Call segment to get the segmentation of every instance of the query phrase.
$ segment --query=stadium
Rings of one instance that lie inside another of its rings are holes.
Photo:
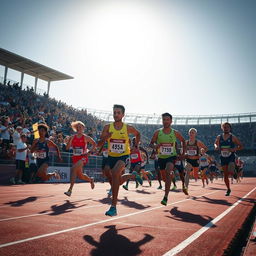
[[[66,150],[67,140],[74,132],[71,126],[72,121],[81,120],[86,126],[86,132],[97,142],[105,124],[114,121],[112,112],[87,108],[74,108],[49,96],[50,86],[50,81],[65,79],[71,79],[72,77],[1,49],[0,64],[4,65],[5,72],[0,84],[1,93],[0,104],[1,127],[9,126],[9,141],[1,132],[0,156],[0,166],[1,174],[0,181],[4,195],[1,208],[6,209],[14,207],[20,207],[22,216],[1,210],[1,222],[13,243],[5,239],[0,245],[1,255],[28,255],[26,239],[11,239],[16,233],[16,228],[9,229],[8,222],[15,221],[15,226],[22,227],[23,223],[16,223],[18,219],[41,218],[46,214],[50,216],[61,216],[65,213],[81,216],[80,207],[88,208],[99,207],[99,204],[88,206],[81,204],[83,191],[81,180],[77,186],[80,191],[80,196],[64,203],[52,205],[51,210],[44,210],[47,201],[43,201],[36,206],[42,212],[36,213],[30,209],[36,201],[48,196],[46,192],[63,194],[62,187],[53,192],[53,183],[63,186],[70,181],[71,153]],[[188,130],[192,127],[197,129],[199,140],[203,141],[209,150],[208,155],[214,155],[218,160],[218,153],[214,149],[214,142],[217,135],[221,133],[221,123],[228,122],[232,124],[232,131],[242,142],[245,148],[237,154],[244,162],[244,178],[240,186],[247,182],[249,187],[256,182],[245,179],[256,176],[255,166],[256,162],[255,152],[256,144],[256,113],[245,113],[241,114],[202,116],[173,116],[173,128],[181,132],[186,139],[188,139]],[[99,237],[101,245],[91,251],[92,256],[94,250],[98,251],[98,255],[162,255],[167,247],[171,250],[163,255],[176,255],[184,246],[182,242],[177,246],[170,247],[159,244],[153,252],[149,252],[149,247],[143,250],[122,235],[118,234],[118,230],[133,228],[141,224],[120,224],[114,217],[113,221],[108,220],[89,222],[73,228],[66,228],[57,232],[48,227],[45,235],[30,236],[27,241],[34,240],[34,245],[38,251],[37,240],[44,239],[48,242],[49,249],[43,251],[58,255],[63,249],[69,254],[81,255],[85,249],[85,255],[89,255],[90,247],[96,244],[91,235],[85,235],[84,240],[88,245],[82,251],[77,247],[73,247],[71,251],[63,245],[58,249],[53,249],[52,238],[60,232],[60,238],[65,240],[65,233],[74,230],[78,230],[110,221],[111,226],[105,226],[108,230]],[[26,133],[28,144],[32,144],[34,137],[33,124],[46,123],[49,127],[49,135],[59,148],[64,162],[57,162],[56,152],[50,150],[50,160],[48,172],[57,171],[60,176],[59,180],[52,178],[46,182],[31,180],[28,167],[23,174],[22,181],[24,188],[19,185],[10,186],[10,179],[15,173],[15,137],[19,128]],[[240,200],[245,206],[236,210],[236,216],[241,216],[236,225],[227,226],[232,228],[222,243],[218,241],[221,246],[216,250],[209,245],[205,248],[214,252],[201,254],[191,246],[192,254],[178,254],[182,255],[241,255],[234,252],[244,250],[251,251],[250,236],[254,237],[252,231],[255,209],[253,195],[246,201]],[[149,145],[153,132],[162,127],[162,119],[161,115],[126,113],[123,121],[134,126],[141,134],[141,141],[144,148],[151,154]],[[211,203],[223,205],[235,205],[223,199],[210,198],[212,193],[223,191],[220,184],[216,179],[214,188],[209,186],[210,191],[202,196],[196,194],[199,188],[197,183],[192,184],[191,193],[194,193],[190,208],[195,203],[202,202],[210,207]],[[90,176],[94,176],[97,186],[102,190],[106,190],[106,181],[101,172],[102,156],[91,155],[84,171]],[[170,212],[174,222],[182,219],[182,230],[186,222],[197,223],[204,226],[206,219],[197,217],[202,215],[189,215],[185,212],[180,211],[174,202]],[[124,208],[135,209],[144,212],[158,210],[156,206],[144,206],[150,203],[143,198],[139,204],[125,194],[121,202]],[[149,224],[144,224],[145,237],[139,243],[147,243],[162,236],[157,232],[154,237],[150,232]],[[8,80],[8,67],[21,72],[21,81]],[[23,85],[22,80],[25,73],[35,76],[35,86]],[[142,190],[130,189],[130,193],[138,192],[147,195],[156,192],[156,188],[151,188],[151,183],[149,187],[144,185]],[[48,80],[48,86],[47,91],[37,90],[37,78]],[[150,159],[145,168],[154,172],[154,161]],[[109,202],[109,198],[101,199],[101,194],[97,194],[98,202],[104,204]],[[128,211],[123,217],[131,218],[140,213]],[[216,226],[214,220],[209,217],[210,222],[206,225],[210,228]],[[126,236],[139,239],[131,230]],[[18,199],[10,194],[16,190],[19,195]],[[29,223],[33,229],[37,226],[35,222]],[[94,197],[93,192],[87,191],[89,197]],[[184,240],[184,232],[177,236]],[[112,249],[103,244],[110,242]],[[31,255],[44,255],[42,251]],[[93,232],[92,235],[98,236],[101,232]],[[152,180],[153,186],[157,186],[156,180]],[[218,212],[217,208],[212,212],[213,216]],[[160,225],[168,225],[163,221],[159,221]],[[40,187],[42,194],[35,191]],[[95,210],[89,214],[98,214]],[[49,223],[53,223],[57,220],[52,219]],[[181,197],[177,204],[183,201]],[[114,242],[109,241],[114,236]],[[116,229],[117,225],[123,228]],[[17,244],[22,247],[17,249]],[[28,195],[25,191],[30,191]],[[33,197],[33,193],[38,195]],[[128,249],[128,254],[124,253]],[[46,76],[50,73],[51,77]],[[120,241],[121,246],[117,245]]]
[[[41,1],[23,0],[4,1],[0,1],[0,192],[0,256],[179,256],[251,256],[256,254],[256,75],[256,29],[256,1],[168,0],[45,0]]]

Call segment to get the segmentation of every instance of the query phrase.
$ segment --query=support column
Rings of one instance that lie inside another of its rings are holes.
[[[35,77],[35,83],[34,90],[36,94],[37,88],[38,77]]]
[[[7,78],[8,68],[9,67],[5,66],[4,77],[4,81],[3,82],[6,86],[7,82]]]
[[[47,94],[49,97],[50,85],[51,81],[48,81]]]
[[[20,84],[21,90],[23,86],[24,74],[22,71],[21,76]]]

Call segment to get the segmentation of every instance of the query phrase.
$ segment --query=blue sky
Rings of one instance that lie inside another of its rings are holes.
[[[74,80],[56,82],[52,83],[50,95],[76,107],[110,110],[115,103],[124,104],[129,113],[159,114],[167,111],[175,115],[196,115],[256,112],[256,74],[256,32],[255,25],[256,1],[252,0],[241,1],[233,0],[193,0],[189,1],[175,0],[164,1],[136,0],[111,1],[53,0],[36,1],[28,0],[1,0],[0,33],[0,47],[16,53],[75,77]],[[19,80],[20,74],[11,70],[8,78]],[[26,75],[24,83],[33,83],[33,79]],[[45,89],[46,85],[40,81],[39,87]],[[3,76],[3,67],[0,67],[0,76]]]

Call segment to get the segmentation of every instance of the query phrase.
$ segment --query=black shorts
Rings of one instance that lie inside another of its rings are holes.
[[[210,166],[209,170],[210,174],[212,172],[217,172],[217,167],[215,166]]]
[[[118,161],[120,160],[124,162],[126,167],[127,164],[128,166],[129,160],[129,155],[123,155],[125,156],[116,157],[108,156],[108,164],[112,170],[117,162]]]
[[[180,165],[175,165],[175,169],[178,170],[179,174],[180,173],[184,171],[184,166],[182,160]]]
[[[16,169],[19,170],[25,171],[25,161],[21,160],[16,160]]]
[[[170,156],[172,157],[164,158],[158,158],[158,162],[160,170],[165,170],[166,168],[167,163],[169,163],[169,162],[174,164],[176,159],[176,156]]]
[[[106,165],[110,165],[108,163],[108,157],[102,157],[102,169],[104,169]]]
[[[37,165],[34,163],[33,163],[29,165],[29,169],[30,173],[36,173],[38,168],[37,169]]]
[[[198,159],[186,159],[186,162],[192,165],[192,167],[199,167],[199,163]]]
[[[45,162],[48,166],[49,164],[49,158],[44,158],[46,159],[37,159],[37,167],[40,168]]]
[[[158,170],[159,168],[159,164],[158,160],[154,160],[154,166],[155,170]]]
[[[208,169],[209,166],[201,166],[200,169],[201,171],[205,169]]]
[[[221,166],[225,166],[230,164],[228,163],[234,162],[235,164],[235,154],[233,153],[228,157],[224,157],[220,156],[221,164]]]
[[[141,164],[140,160],[139,162],[133,163],[131,163],[130,170],[132,170],[133,171],[137,165],[141,165]]]

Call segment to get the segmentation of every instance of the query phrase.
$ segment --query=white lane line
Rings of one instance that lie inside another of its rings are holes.
[[[113,218],[110,217],[107,219],[96,222],[91,223],[79,226],[50,233],[36,236],[25,239],[15,241],[3,244],[0,244],[0,248],[22,243],[30,241],[47,237],[56,235],[73,231],[89,227],[108,222],[114,221],[120,219],[137,215],[155,210],[162,208],[166,208],[166,206],[158,206],[156,207],[143,210],[117,217],[113,217]],[[168,204],[168,206],[173,205],[197,198],[211,194],[213,194],[218,192],[220,191],[215,191],[213,192],[208,193],[201,195],[192,197],[192,198],[185,199],[175,202]]]
[[[163,256],[171,256],[175,255],[181,251],[193,242],[205,232],[209,229],[216,223],[224,217],[231,211],[248,196],[255,190],[256,190],[256,187],[253,189],[248,193],[236,202],[226,210],[211,221],[208,223],[203,227],[185,240],[169,251],[164,254]]]
[[[50,209],[50,211],[43,213],[34,214],[21,216],[13,217],[2,219],[0,219],[0,222],[14,220],[25,218],[32,217],[40,216],[45,215],[59,215],[57,214],[56,214],[52,211]],[[79,209],[75,209],[76,211],[80,209],[82,209],[82,210],[90,208],[102,207],[105,205],[93,205],[85,207],[80,207]],[[67,210],[71,210],[73,209],[74,211],[74,208],[68,208],[65,210],[69,211]],[[67,213],[69,212],[65,212],[63,213]]]

